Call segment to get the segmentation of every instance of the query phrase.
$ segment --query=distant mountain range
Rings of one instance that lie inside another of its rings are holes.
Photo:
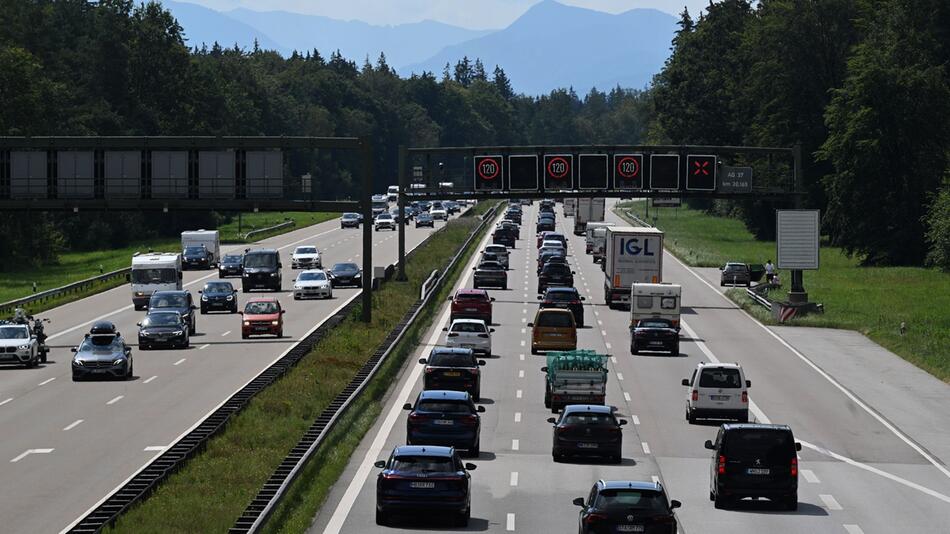
[[[489,72],[498,64],[505,69],[516,91],[533,95],[544,94],[555,88],[571,86],[581,94],[593,87],[607,90],[615,86],[644,88],[667,59],[677,20],[671,15],[653,9],[635,9],[615,15],[561,4],[553,0],[544,0],[531,8],[506,28],[499,30],[471,30],[433,21],[387,26],[377,26],[358,21],[342,21],[326,17],[278,11],[260,12],[243,9],[221,12],[185,2],[163,0],[163,5],[173,13],[183,27],[190,46],[210,45],[216,41],[226,47],[236,45],[249,50],[256,39],[261,48],[276,50],[285,56],[294,51],[318,50],[326,57],[338,49],[346,57],[359,62],[367,57],[374,63],[381,52],[385,53],[388,64],[404,75],[429,71],[440,75],[445,64],[453,65],[465,56],[472,60],[480,58]]]

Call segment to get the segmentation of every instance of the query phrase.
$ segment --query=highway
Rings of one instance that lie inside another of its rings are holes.
[[[522,238],[512,252],[507,291],[495,290],[493,352],[482,372],[482,403],[481,454],[472,475],[472,520],[467,530],[486,532],[576,532],[578,510],[571,499],[587,495],[596,479],[660,480],[671,498],[684,502],[677,512],[681,533],[849,534],[950,533],[950,474],[942,461],[950,456],[950,419],[945,408],[950,396],[949,387],[855,335],[842,337],[841,331],[763,327],[721,294],[717,269],[691,270],[666,253],[663,280],[683,285],[683,327],[680,357],[629,354],[628,312],[608,309],[603,303],[603,273],[584,252],[583,238],[571,235],[570,221],[557,206],[559,229],[570,237],[569,252],[577,289],[586,297],[585,327],[578,332],[579,347],[611,354],[607,399],[630,424],[624,427],[623,464],[610,465],[594,462],[554,463],[551,458],[551,412],[543,407],[543,356],[531,356],[529,323],[537,310],[534,229],[538,203],[525,210]],[[739,361],[752,385],[749,393],[756,421],[789,424],[802,445],[798,511],[787,511],[767,501],[744,501],[731,510],[716,510],[709,498],[710,452],[702,447],[705,440],[715,438],[717,424],[688,425],[684,416],[686,389],[679,383],[702,361]],[[428,518],[380,528],[374,524],[376,460],[385,459],[394,447],[405,443],[406,412],[399,408],[421,391],[421,366],[415,360],[426,355],[431,346],[445,342],[440,329],[449,321],[447,303],[416,356],[408,359],[399,381],[393,387],[380,419],[359,447],[310,528],[316,534],[457,530]],[[457,287],[471,287],[471,270],[465,270]],[[608,208],[607,221],[623,222]]]
[[[52,348],[48,363],[33,369],[0,367],[0,503],[1,531],[15,533],[57,532],[69,526],[244,385],[360,291],[356,288],[335,288],[333,299],[293,301],[291,290],[296,271],[291,270],[290,256],[295,245],[315,245],[321,250],[325,269],[338,262],[351,261],[361,264],[362,230],[340,229],[338,218],[250,245],[280,249],[283,266],[283,291],[277,295],[286,311],[283,338],[241,340],[240,315],[211,313],[197,316],[197,335],[192,335],[190,349],[137,351],[137,324],[146,313],[132,310],[130,288],[126,285],[40,314],[52,320],[47,330]],[[133,348],[135,379],[128,381],[71,382],[71,347],[77,345],[94,321],[104,319],[114,322]],[[397,232],[374,232],[374,265],[394,264],[397,256]],[[184,271],[185,286],[195,298],[206,280],[218,279],[215,271]],[[434,230],[408,225],[406,233],[407,251],[421,242]],[[241,308],[249,295],[275,295],[266,291],[238,295]],[[222,247],[222,251],[241,250],[249,245]],[[240,278],[228,279],[240,289]]]

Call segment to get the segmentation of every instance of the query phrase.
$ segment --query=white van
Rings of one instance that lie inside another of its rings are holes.
[[[137,310],[146,309],[151,296],[155,291],[176,290],[182,290],[182,270],[181,255],[176,253],[155,253],[151,252],[145,254],[137,253],[133,255],[130,275],[133,307]]]
[[[749,406],[748,389],[751,385],[751,381],[747,380],[739,363],[699,363],[690,377],[682,379],[682,385],[688,387],[686,399],[686,419],[691,425],[699,419],[732,419],[742,423],[749,422]]]
[[[669,320],[675,328],[680,329],[681,309],[681,295],[682,289],[680,285],[667,283],[633,283],[631,289],[630,328],[634,328],[639,320],[651,318],[661,318]]]
[[[390,202],[394,202],[398,201],[398,195],[399,189],[398,185],[390,185],[387,190],[387,197]]]

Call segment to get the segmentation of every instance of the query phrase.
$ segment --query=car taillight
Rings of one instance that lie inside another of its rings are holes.
[[[695,402],[696,401],[698,401],[698,390],[693,390],[691,400]]]
[[[744,403],[748,403],[748,393],[745,391],[744,390],[741,394],[741,402]]]
[[[724,455],[720,455],[718,459],[718,474],[723,475],[721,474],[725,474],[726,470],[726,458]]]
[[[434,368],[426,367],[424,371],[425,371],[426,375],[427,374],[434,372],[435,370]]]
[[[478,422],[478,415],[469,415],[461,418],[461,423],[466,426],[475,426]]]
[[[447,335],[447,337],[457,337],[458,335],[458,333],[456,333],[452,332]]]
[[[594,513],[590,513],[585,517],[584,522],[589,525],[594,524],[601,521],[606,521],[608,518],[606,514]]]
[[[426,417],[422,415],[410,413],[408,417],[408,421],[417,423],[426,420]]]
[[[479,373],[479,369],[475,368],[473,369],[468,369],[468,372],[472,375],[478,375]]]
[[[580,302],[579,300],[573,300],[568,303],[572,305],[576,305],[580,304]]]
[[[563,425],[565,426],[561,426],[557,427],[556,431],[559,433],[564,433],[574,429],[576,425]]]
[[[481,333],[483,334],[478,334],[478,337],[481,338],[489,338],[489,334]]]
[[[793,478],[798,476],[798,462],[797,457],[793,457],[791,460],[790,470],[790,474]]]

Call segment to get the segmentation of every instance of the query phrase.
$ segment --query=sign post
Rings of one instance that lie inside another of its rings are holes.
[[[777,266],[781,269],[789,269],[791,273],[791,281],[792,285],[788,295],[790,303],[801,304],[808,302],[808,295],[803,286],[803,270],[817,270],[819,265],[820,215],[819,210],[776,210],[777,240]]]
[[[753,167],[745,167],[723,166],[719,178],[718,191],[724,193],[752,193],[752,187]]]

